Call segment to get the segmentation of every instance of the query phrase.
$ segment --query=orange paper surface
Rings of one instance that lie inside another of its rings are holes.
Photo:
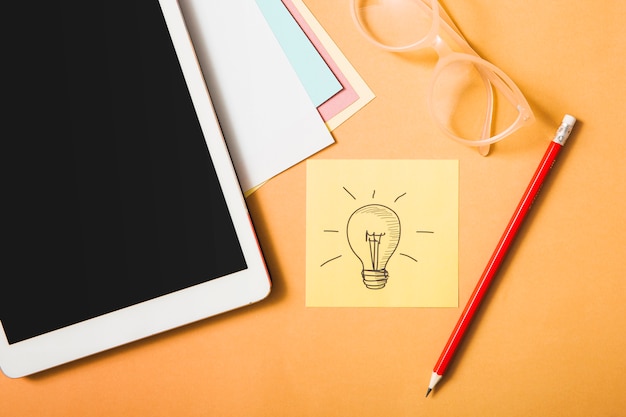
[[[626,210],[626,119],[623,114],[626,85],[626,2],[554,1],[503,2],[494,0],[444,1],[443,5],[478,53],[504,70],[520,87],[538,117],[535,123],[494,146],[488,158],[449,140],[433,124],[427,108],[427,94],[436,56],[428,51],[400,55],[379,50],[361,37],[351,21],[348,1],[304,0],[310,10],[377,96],[332,132],[336,142],[312,159],[459,160],[458,275],[458,307],[434,308],[306,307],[307,163],[300,163],[269,181],[247,200],[273,280],[273,294],[264,302],[34,376],[15,381],[0,375],[0,415],[27,417],[143,416],[298,417],[462,416],[553,417],[625,416],[626,406],[626,278],[624,214]],[[578,123],[546,183],[446,377],[428,398],[424,398],[431,370],[565,112],[578,117]]]

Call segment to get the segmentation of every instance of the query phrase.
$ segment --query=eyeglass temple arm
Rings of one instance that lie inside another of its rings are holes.
[[[493,122],[494,103],[493,98],[493,87],[487,78],[483,75],[481,70],[481,76],[483,79],[486,88],[488,92],[487,99],[487,110],[485,113],[485,121],[484,121],[481,133],[481,139],[483,140],[491,137],[491,133]],[[483,156],[488,156],[490,149],[490,144],[486,144],[478,147],[479,153]]]

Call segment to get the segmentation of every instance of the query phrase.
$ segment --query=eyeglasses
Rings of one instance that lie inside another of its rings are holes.
[[[534,119],[530,106],[517,86],[502,70],[479,56],[472,48],[444,10],[436,0],[352,0],[351,10],[354,21],[364,36],[377,46],[392,52],[406,52],[426,48],[433,48],[439,57],[432,78],[428,101],[429,108],[434,121],[448,137],[465,145],[477,147],[482,155],[488,155],[490,145],[508,136]],[[456,45],[460,51],[455,53],[450,44]]]

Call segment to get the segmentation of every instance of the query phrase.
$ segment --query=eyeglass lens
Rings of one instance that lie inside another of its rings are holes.
[[[482,65],[468,60],[455,60],[440,68],[432,82],[431,100],[430,104],[432,114],[437,123],[451,135],[464,140],[473,141],[483,140],[500,134],[515,123],[519,113],[514,105],[505,97],[501,90],[492,85],[487,77],[498,77],[494,72]]]
[[[356,13],[361,26],[372,39],[384,46],[392,48],[403,48],[412,45],[426,37],[432,27],[433,17],[428,6],[421,4],[421,0],[355,0]]]

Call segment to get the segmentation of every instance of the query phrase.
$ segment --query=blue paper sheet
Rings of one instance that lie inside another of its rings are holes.
[[[278,41],[312,101],[316,107],[322,104],[342,89],[341,85],[320,55],[281,0],[256,0],[257,4],[272,30]]]

